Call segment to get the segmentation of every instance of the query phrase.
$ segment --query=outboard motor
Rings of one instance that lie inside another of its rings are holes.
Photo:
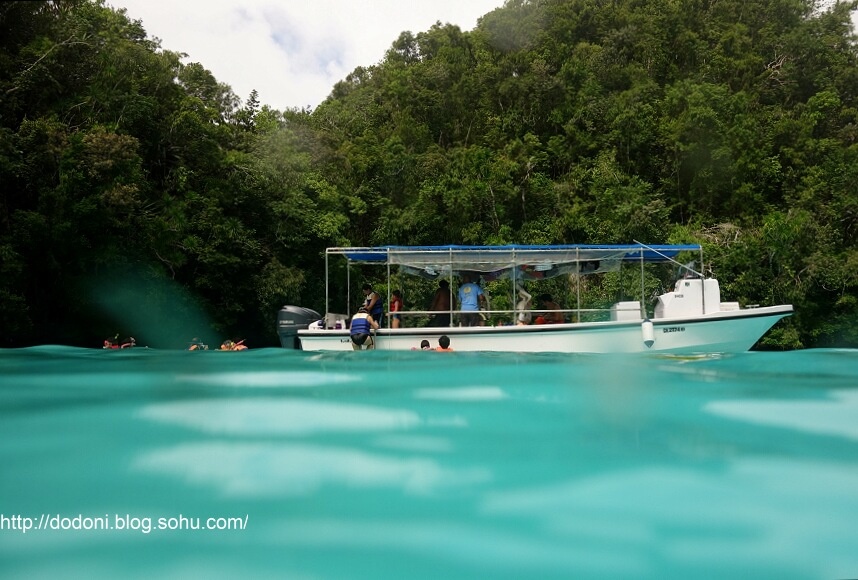
[[[277,325],[277,331],[283,348],[292,349],[300,349],[300,343],[297,335],[298,329],[307,329],[311,323],[318,321],[322,318],[319,313],[311,309],[303,307],[290,305],[286,305],[278,312]]]

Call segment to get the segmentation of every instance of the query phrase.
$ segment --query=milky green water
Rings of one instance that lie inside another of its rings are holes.
[[[230,353],[145,350],[112,351],[45,347],[0,352],[0,576],[7,578],[229,577],[280,578],[858,578],[858,350],[828,350],[701,357],[358,352],[321,355],[272,349]]]

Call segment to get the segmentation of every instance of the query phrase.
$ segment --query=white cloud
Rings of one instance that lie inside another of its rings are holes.
[[[504,0],[357,0],[317,0],[313,1],[278,0],[107,0],[115,8],[126,8],[129,18],[141,20],[149,37],[159,37],[163,49],[189,54],[185,62],[198,62],[211,71],[218,80],[231,86],[235,93],[244,100],[254,88],[259,92],[261,102],[277,109],[315,107],[328,96],[334,85],[358,66],[370,66],[382,60],[385,52],[402,31],[420,32],[427,30],[437,21],[458,25],[464,31],[473,30],[479,17],[502,5]]]

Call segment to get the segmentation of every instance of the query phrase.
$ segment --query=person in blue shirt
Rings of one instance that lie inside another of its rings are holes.
[[[462,283],[458,290],[458,296],[461,310],[463,311],[460,319],[463,326],[484,326],[484,320],[478,311],[486,306],[486,298],[482,289],[479,285],[473,282],[474,276],[470,273],[463,273],[462,278]]]

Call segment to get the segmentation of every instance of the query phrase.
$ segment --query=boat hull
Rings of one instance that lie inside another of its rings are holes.
[[[693,317],[652,320],[651,332],[643,325],[643,320],[519,326],[379,329],[375,339],[376,350],[390,351],[419,349],[420,341],[426,339],[435,348],[441,335],[448,335],[454,351],[601,353],[637,353],[652,352],[675,353],[726,353],[747,351],[776,323],[793,312],[792,306],[784,305],[715,313]],[[353,351],[348,330],[300,330],[297,335],[304,351]]]

